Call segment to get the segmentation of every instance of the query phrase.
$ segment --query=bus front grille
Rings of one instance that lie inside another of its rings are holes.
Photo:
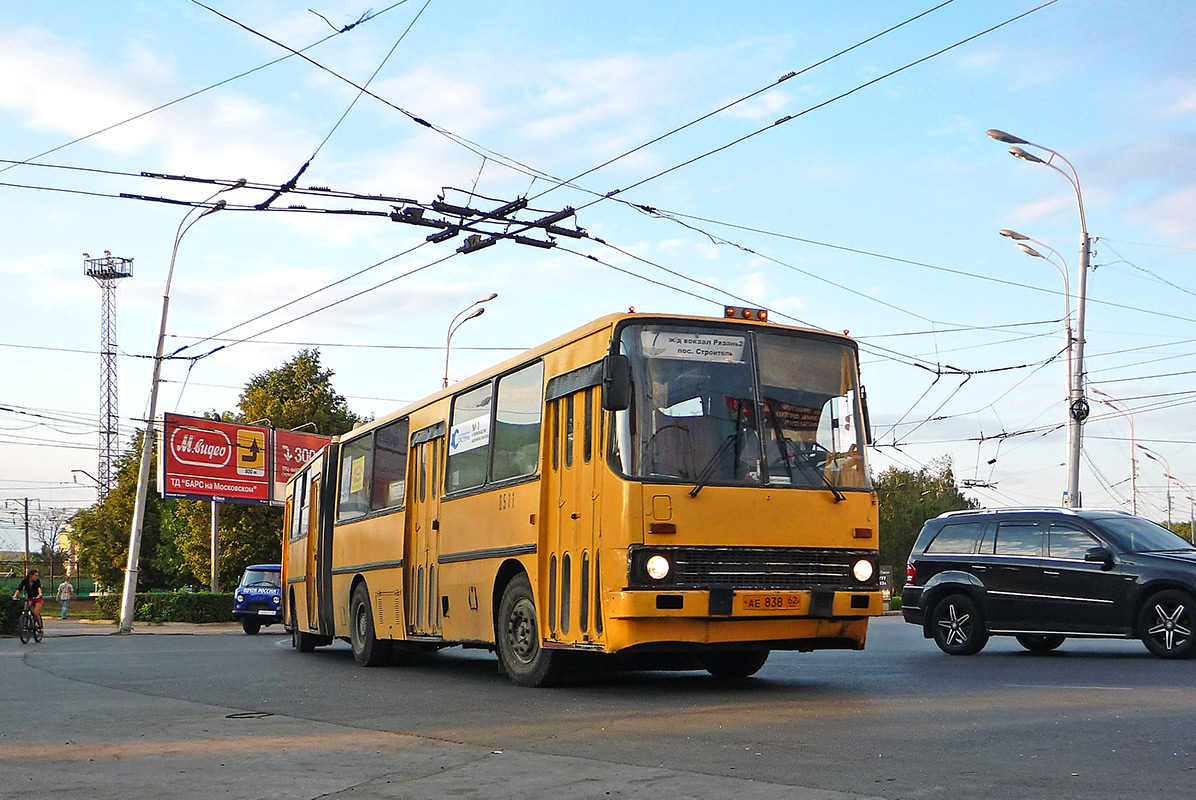
[[[700,589],[723,588],[747,590],[805,590],[814,588],[856,590],[867,588],[852,578],[852,567],[861,558],[875,558],[875,553],[870,551],[792,548],[735,548],[682,547],[678,548],[636,548],[639,554],[659,553],[667,557],[672,565],[671,574],[666,586],[671,589]],[[664,589],[664,584],[638,579],[633,567],[631,581],[632,586],[658,586]],[[641,560],[633,554],[632,565]]]

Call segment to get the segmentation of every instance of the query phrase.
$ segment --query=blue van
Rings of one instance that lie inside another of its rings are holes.
[[[277,564],[250,565],[246,570],[235,592],[233,617],[240,620],[245,633],[249,635],[256,635],[262,626],[284,622],[281,587],[281,566]]]

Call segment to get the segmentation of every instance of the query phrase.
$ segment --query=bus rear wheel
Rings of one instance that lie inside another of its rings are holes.
[[[314,651],[316,644],[314,636],[304,632],[299,629],[299,622],[296,612],[294,600],[292,595],[290,621],[291,643],[292,648],[296,649],[301,653],[309,653]]]
[[[361,583],[354,589],[350,609],[350,641],[354,657],[358,664],[365,667],[378,666],[386,662],[389,649],[388,642],[380,640],[376,637],[368,591],[365,584]]]
[[[549,686],[559,681],[564,673],[564,653],[544,649],[541,645],[540,631],[533,593],[526,574],[518,574],[507,585],[500,600],[496,634],[498,656],[505,671],[515,685],[532,687]]]

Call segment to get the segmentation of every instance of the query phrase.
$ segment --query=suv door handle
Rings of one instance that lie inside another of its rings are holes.
[[[1060,576],[1061,572],[1053,570],[1043,570],[1043,574],[1053,576]]]
[[[983,571],[988,568],[984,565],[973,564],[971,569],[978,571]]]

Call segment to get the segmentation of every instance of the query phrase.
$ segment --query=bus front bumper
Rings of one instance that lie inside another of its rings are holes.
[[[883,597],[880,591],[807,590],[801,591],[663,590],[620,590],[605,597],[606,648],[613,653],[630,646],[658,644],[666,647],[679,644],[714,645],[756,644],[774,649],[812,650],[817,649],[864,649],[868,618],[883,614]]]

